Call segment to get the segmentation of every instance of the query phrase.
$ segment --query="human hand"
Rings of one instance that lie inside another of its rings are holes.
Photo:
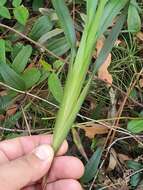
[[[49,170],[46,190],[81,190],[82,188],[77,180],[82,176],[84,171],[84,167],[80,160],[74,157],[70,156],[63,156],[66,152],[68,148],[67,142],[64,142],[55,158],[54,153],[50,145],[52,141],[52,136],[48,135],[41,135],[37,136],[25,137],[16,138],[11,140],[7,140],[0,143],[0,190],[17,190],[21,189],[26,190],[41,190],[41,179]]]

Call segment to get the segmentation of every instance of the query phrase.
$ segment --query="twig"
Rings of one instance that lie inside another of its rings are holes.
[[[2,127],[0,127],[0,130],[10,132],[21,132],[19,133],[24,132],[28,132],[28,130],[17,129],[13,129]],[[44,129],[38,129],[32,130],[31,128],[31,133],[41,132],[50,131],[51,131],[51,129],[47,129],[43,128]]]
[[[31,130],[27,120],[26,115],[22,107],[21,105],[21,108],[22,112],[25,122],[29,135],[30,137],[31,135]]]
[[[11,27],[4,24],[0,23],[0,27],[6,28],[7,29],[15,33],[16,33],[23,38],[24,38],[33,44],[40,48],[46,52],[50,55],[51,55],[56,58],[60,60],[65,63],[65,60],[61,58],[46,48],[46,47],[35,41],[25,35],[18,31],[13,28],[11,28]]]

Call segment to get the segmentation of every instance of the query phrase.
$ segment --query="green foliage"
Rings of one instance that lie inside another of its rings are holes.
[[[29,13],[27,8],[22,5],[22,6],[15,7],[14,10],[14,15],[17,20],[20,24],[25,25],[29,16]]]
[[[6,52],[5,45],[5,41],[6,40],[0,39],[0,61],[4,63],[6,63],[6,59],[5,52]]]
[[[31,38],[35,40],[39,40],[40,37],[46,33],[51,30],[53,25],[50,19],[49,20],[49,16],[45,15],[46,16],[42,16],[38,18],[34,24],[34,25],[29,35],[30,37]]]
[[[141,29],[141,19],[139,13],[138,6],[137,8],[136,3],[137,5],[136,0],[132,0],[129,6],[128,13],[128,28],[129,32],[131,32],[135,33],[140,31]]]
[[[21,5],[22,1],[23,0],[13,0],[12,3],[13,9],[13,13],[15,18],[20,24],[25,25],[29,17],[29,12],[27,8],[23,5]],[[7,6],[7,0],[1,0],[0,3],[0,16],[4,18],[11,19],[11,14],[8,7]]]
[[[30,68],[32,69],[26,69],[22,76],[23,81],[24,80],[26,87],[26,89],[28,89],[32,87],[40,80],[41,74],[39,70],[35,68]]]
[[[143,178],[143,176],[142,172],[138,172],[138,173],[132,176],[130,180],[130,184],[132,187],[132,189],[136,189],[138,185]],[[130,160],[131,161],[127,161],[127,165],[129,169],[131,169],[135,172],[143,168],[143,164]]]
[[[143,120],[141,119],[137,120],[133,120],[128,123],[127,129],[131,132],[135,134],[139,133],[143,131]]]
[[[22,3],[22,0],[13,0],[12,3],[13,7],[17,7],[21,5],[20,4]]]
[[[38,11],[38,9],[44,7],[44,0],[33,0],[32,7],[34,11]]]
[[[2,6],[6,4],[7,0],[1,0],[0,2],[0,6]]]
[[[23,80],[19,74],[17,74],[12,68],[11,69],[9,65],[4,63],[0,62],[0,73],[3,79],[6,84],[20,90],[25,90],[25,84]]]
[[[12,68],[18,73],[19,73],[23,72],[25,68],[32,53],[32,47],[29,45],[25,46],[23,46],[23,47],[17,55],[14,60],[12,64]]]
[[[2,6],[0,6],[0,16],[5,17],[3,18],[11,19],[11,16],[9,11],[6,7]]]
[[[91,181],[95,176],[98,170],[99,165],[101,160],[102,152],[102,148],[98,148],[92,156],[88,162],[85,167],[85,171],[83,177],[82,176],[81,180],[83,183],[87,183]]]
[[[92,78],[91,76],[86,85],[84,85],[85,79],[88,71],[92,56],[93,50],[94,50],[97,39],[101,36],[110,25],[113,21],[114,17],[118,15],[123,7],[125,6],[128,1],[116,1],[114,6],[109,5],[113,2],[115,2],[115,1],[108,1],[104,0],[99,2],[97,10],[94,14],[93,19],[88,21],[88,19],[87,19],[83,33],[79,48],[73,65],[70,67],[68,75],[64,93],[63,98],[59,112],[57,116],[54,133],[54,139],[53,146],[56,152],[59,147],[67,135],[69,131],[84,100],[88,91]],[[103,22],[106,25],[103,27],[100,21],[100,18],[107,14],[106,10],[108,6],[111,7],[108,12],[109,15],[106,15],[108,19]],[[117,34],[119,34],[120,30],[123,25],[124,21],[123,22],[119,22],[119,30]],[[118,8],[116,13],[113,11],[116,7]],[[86,16],[92,18],[90,14]],[[66,13],[64,16],[66,17]],[[58,2],[57,5],[58,7]]]
[[[69,43],[74,57],[76,50],[76,38],[75,31],[74,27],[73,22],[68,9],[66,5],[64,0],[52,0],[52,3],[55,9],[58,16],[63,29],[65,33],[67,39]]]
[[[58,77],[55,73],[51,73],[53,74],[50,74],[48,81],[48,85],[50,90],[54,97],[57,101],[57,102],[61,103],[63,96],[63,89],[60,81]]]

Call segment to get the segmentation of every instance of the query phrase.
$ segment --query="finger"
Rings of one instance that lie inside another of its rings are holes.
[[[29,185],[37,181],[47,173],[50,168],[54,156],[54,152],[50,145],[42,145],[38,147],[33,151],[33,152],[28,155],[12,161],[0,166],[0,183],[2,188],[8,190],[13,190],[20,189]]]
[[[52,135],[40,135],[38,136],[32,136],[16,138],[11,140],[7,140],[0,143],[0,164],[6,162],[6,161],[16,159],[22,156],[27,154],[33,150],[33,149],[39,145],[46,144],[51,144],[52,142]],[[68,148],[68,145],[66,140],[61,147],[57,155],[61,155],[65,154]]]
[[[53,183],[48,184],[46,190],[67,190],[65,189],[72,190],[82,190],[82,188],[80,184],[80,183],[75,180],[71,179],[67,179],[63,180],[60,180]]]
[[[50,172],[48,176],[48,183],[51,182],[53,182],[60,179],[77,179],[81,178],[84,172],[84,167],[81,161],[75,157],[69,156],[63,156],[55,158],[51,168]]]

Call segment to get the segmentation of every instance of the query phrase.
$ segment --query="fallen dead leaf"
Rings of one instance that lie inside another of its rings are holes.
[[[139,32],[135,35],[142,41],[143,41],[143,32]]]
[[[6,116],[11,116],[15,114],[17,110],[17,105],[16,104],[11,106],[10,106],[7,111],[6,114]]]
[[[1,114],[0,115],[0,121],[3,121],[5,118],[5,116]]]
[[[107,82],[108,84],[109,87],[112,83],[113,81],[112,75],[109,73],[108,68],[110,65],[112,58],[111,59],[111,54],[109,54],[107,58],[104,63],[105,64],[102,64],[98,71],[98,78],[102,80]]]
[[[143,88],[143,79],[141,79],[140,78],[139,83],[140,88]]]
[[[118,158],[122,164],[123,163],[126,161],[131,160],[131,159],[128,155],[122,154],[118,154]]]
[[[96,135],[107,134],[109,130],[106,126],[99,124],[92,124],[89,126],[90,125],[86,126],[88,125],[82,125],[79,127],[85,131],[85,134],[88,138],[93,139]]]
[[[107,168],[107,172],[112,171],[114,170],[118,162],[117,157],[117,155],[114,149],[113,148],[110,150],[110,154],[109,163]]]
[[[101,66],[98,71],[98,78],[102,80],[107,82],[109,87],[110,85],[111,87],[111,85],[113,81],[112,75],[109,73],[108,68],[110,65],[112,60],[112,56],[111,53],[110,53],[103,64]],[[97,41],[96,48],[97,52],[97,56],[98,56],[103,46],[105,41],[105,37],[103,36]]]

